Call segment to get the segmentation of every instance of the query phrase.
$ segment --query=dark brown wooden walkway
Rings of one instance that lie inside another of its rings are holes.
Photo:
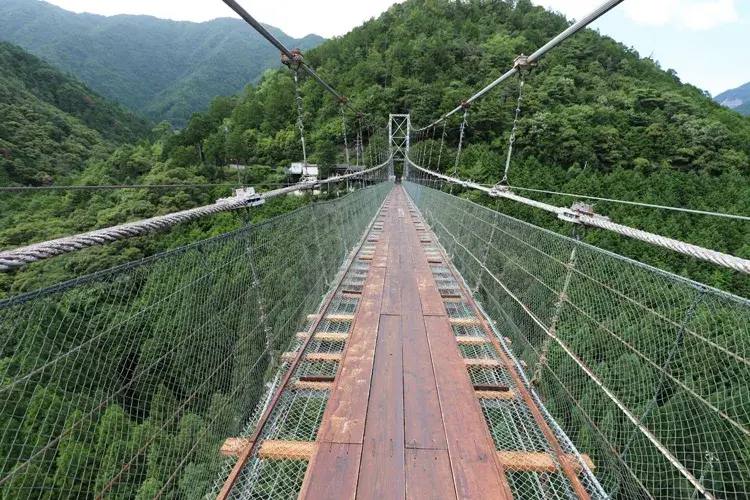
[[[341,345],[339,351],[305,352],[306,341],[281,358],[290,363],[321,363],[336,367],[335,377],[293,378],[284,390],[301,399],[327,397],[319,428],[300,440],[278,440],[272,432],[253,447],[262,425],[251,439],[228,439],[221,453],[240,458],[219,497],[224,500],[252,454],[260,461],[308,462],[300,489],[281,492],[275,497],[313,500],[352,499],[410,499],[439,500],[535,498],[590,498],[578,477],[585,468],[577,456],[566,453],[522,381],[514,365],[466,290],[400,184],[392,190],[363,244],[353,258],[358,270],[349,261],[344,279],[336,285],[335,297],[356,296],[355,315],[335,313],[326,304],[309,331],[300,333],[298,338]],[[273,485],[291,480],[285,469],[268,469],[284,476]],[[584,456],[585,466],[593,470],[593,464]],[[250,492],[235,498],[256,498]],[[335,322],[346,327],[330,330]],[[280,394],[267,412],[272,413]]]
[[[417,228],[418,214],[411,213],[404,190],[397,186],[391,194],[386,215],[353,329],[318,435],[318,445],[307,471],[300,499],[395,499],[399,498],[430,499],[486,499],[511,498],[506,480],[451,326],[442,297],[433,276],[422,244],[430,239],[421,222]]]

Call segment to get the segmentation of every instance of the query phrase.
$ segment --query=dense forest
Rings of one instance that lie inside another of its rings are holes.
[[[750,213],[750,120],[717,104],[701,90],[681,82],[675,73],[610,39],[588,30],[549,54],[528,77],[510,183],[520,186],[743,214]],[[15,116],[19,125],[10,130],[0,122],[2,184],[203,184],[233,181],[237,174],[227,167],[234,162],[247,163],[243,182],[260,186],[284,182],[280,169],[301,159],[293,81],[289,70],[269,71],[238,95],[215,98],[204,113],[193,114],[178,133],[166,122],[149,131],[114,105],[101,117],[87,121],[89,108],[65,107],[54,85],[46,90],[22,75],[53,71],[41,62],[7,46],[8,70],[0,78],[2,115]],[[409,112],[415,125],[425,125],[507,69],[519,53],[529,53],[567,26],[567,20],[524,1],[408,0],[345,36],[305,53],[308,62],[345,94],[354,106],[366,109],[370,149],[376,148],[373,126],[385,127],[389,113]],[[228,190],[219,188],[5,195],[0,200],[0,248],[7,248],[213,202]],[[149,422],[163,418],[162,411],[185,394],[157,384],[151,393],[141,395],[153,415],[127,415],[122,401],[111,405],[86,428],[46,452],[49,469],[19,476],[17,487],[30,480],[35,487],[68,491],[71,497],[86,498],[87,484],[100,488],[107,475],[96,477],[89,471],[116,463],[120,455],[109,456],[112,431],[134,436],[121,447],[137,445]],[[226,214],[185,225],[169,232],[92,249],[0,276],[0,297],[11,296],[115,265],[129,262],[241,227],[241,216]],[[458,176],[492,184],[500,180],[518,92],[517,84],[508,83],[472,108]],[[744,223],[600,203],[596,209],[620,222],[749,258],[750,232]],[[215,421],[225,394],[201,394],[204,406],[187,408],[181,420],[122,482],[118,498],[151,498],[158,491],[167,465],[160,457],[179,455],[203,423]],[[67,425],[58,415],[76,411],[55,384],[41,380],[33,393],[13,393],[12,414],[0,414],[11,441],[1,443],[3,473],[16,464],[3,459],[29,453],[14,449],[16,436],[58,432]],[[744,296],[750,296],[750,282],[737,274],[593,230],[583,240]],[[301,91],[311,160],[326,165],[342,158],[339,105],[312,81],[304,78]],[[497,206],[505,213],[566,234],[571,228],[548,215],[503,202]],[[254,222],[305,204],[308,200],[292,197],[270,203],[250,215]],[[458,122],[451,121],[442,163],[433,168],[452,171],[458,139]],[[190,498],[190,477],[204,474],[191,464],[169,498]],[[0,367],[3,384],[17,376],[24,360],[6,357]],[[72,463],[83,443],[98,449],[84,455],[110,458],[107,464]],[[85,472],[82,482],[73,487],[64,483],[76,466]],[[23,346],[29,359],[46,348],[43,341]],[[98,389],[76,388],[75,401],[84,401]],[[174,362],[175,369],[189,370],[191,352]],[[352,116],[346,123],[352,145],[358,124]],[[34,489],[4,489],[3,498],[33,498],[12,493]],[[414,138],[427,146],[440,144],[429,134]],[[470,193],[459,193],[495,207],[495,202]],[[544,197],[555,204],[569,205],[571,198]],[[32,148],[21,133],[33,136],[40,145]],[[153,354],[153,344],[130,346]],[[158,330],[157,325],[139,325],[143,332]],[[109,133],[99,129],[110,120]]]
[[[182,128],[193,112],[204,110],[216,95],[230,95],[241,90],[249,82],[257,80],[266,69],[280,67],[278,51],[238,19],[218,19],[203,23],[178,22],[145,16],[119,16],[107,17],[89,14],[76,14],[39,0],[4,0],[0,4],[0,38],[20,46],[62,70],[74,74],[89,86],[113,101],[117,101],[157,122],[165,119]],[[275,27],[266,27],[287,46],[311,49],[324,40],[313,34],[298,40],[288,36]]]
[[[548,54],[528,77],[510,177],[511,185],[746,215],[750,213],[750,119],[719,105],[701,90],[680,81],[678,75],[609,38],[588,29]],[[361,99],[357,102],[378,117],[397,112],[410,112],[414,125],[425,126],[512,66],[516,54],[531,53],[566,27],[565,19],[523,0],[516,2],[450,2],[423,0],[397,6],[343,38],[331,41],[312,51],[307,58],[346,93]],[[501,179],[518,93],[517,80],[495,90],[471,109],[458,176],[492,185]],[[750,255],[749,223],[597,202],[597,211],[619,222],[749,259]],[[584,241],[750,298],[750,280],[745,276],[600,231],[590,231]],[[503,212],[569,235],[572,228],[546,214],[505,201],[499,205]],[[460,118],[456,116],[448,126],[448,140],[453,149],[443,155],[440,170],[453,170]],[[544,197],[554,204],[569,206],[577,200],[565,197]],[[413,138],[439,140],[442,129]],[[471,194],[477,199],[494,207],[496,202]]]

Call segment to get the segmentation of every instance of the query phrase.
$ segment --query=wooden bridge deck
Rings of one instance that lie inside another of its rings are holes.
[[[565,455],[502,348],[465,290],[452,273],[452,268],[401,186],[395,186],[366,240],[375,251],[360,251],[355,260],[370,263],[349,334],[335,334],[347,339],[342,353],[317,355],[340,364],[333,383],[321,384],[330,391],[315,442],[302,447],[267,441],[260,446],[259,456],[309,461],[298,498],[312,500],[349,499],[486,499],[532,498],[515,490],[509,475],[531,472],[555,475],[566,484],[565,489],[579,498],[590,498],[578,477],[583,467],[573,455]],[[548,442],[541,449],[518,446],[512,449],[498,449],[480,403],[482,399],[525,404],[534,430]],[[477,382],[471,370],[503,370],[512,384]],[[475,356],[465,354],[468,347],[492,354]],[[227,447],[243,445],[228,442]]]

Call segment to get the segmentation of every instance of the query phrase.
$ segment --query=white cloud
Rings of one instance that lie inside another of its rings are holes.
[[[740,22],[737,6],[738,0],[626,0],[616,9],[622,9],[628,18],[638,24],[652,26],[672,25],[692,30],[699,30],[712,29],[727,24]],[[579,19],[601,4],[601,0],[535,0],[535,3],[562,13],[571,18]]]

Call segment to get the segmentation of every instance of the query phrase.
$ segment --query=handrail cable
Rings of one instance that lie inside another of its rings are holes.
[[[613,222],[609,218],[573,208],[559,207],[520,196],[507,189],[490,188],[474,182],[466,181],[428,170],[415,164],[407,157],[409,164],[417,170],[454,184],[484,192],[495,198],[504,198],[556,214],[560,219],[564,221],[607,230],[625,236],[709,262],[744,273],[750,274],[750,260],[745,259],[684,242],[627,226]]]
[[[604,15],[623,2],[625,0],[608,0],[601,5],[582,19],[576,22],[528,57],[524,59],[525,64],[532,64],[538,60],[551,50]],[[464,102],[471,104],[485,95],[503,82],[515,75],[521,70],[523,66],[516,63],[514,67]],[[433,127],[441,123],[464,108],[464,104],[462,103],[454,109],[428,125],[420,129],[415,129],[416,132]],[[233,0],[223,0],[226,2]]]
[[[377,171],[387,166],[391,160],[390,158],[385,162],[372,168],[355,173],[316,181],[302,182],[291,186],[253,195],[249,195],[240,199],[221,201],[214,204],[174,213],[155,217],[76,235],[38,243],[16,249],[0,252],[0,272],[8,271],[35,262],[90,247],[144,234],[156,230],[168,228],[178,224],[211,215],[261,205],[264,200],[302,190],[313,189],[319,185],[335,183]]]
[[[530,188],[520,187],[514,185],[512,189],[515,190],[562,196],[573,198],[587,199],[606,202],[666,210],[701,215],[713,216],[739,220],[750,221],[750,216],[709,211],[669,206],[634,201],[630,201],[608,198],[577,194]]]

